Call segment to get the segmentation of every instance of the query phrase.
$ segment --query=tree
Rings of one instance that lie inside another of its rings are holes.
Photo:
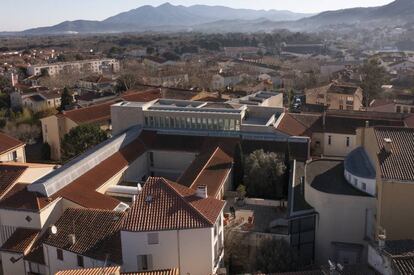
[[[245,161],[245,171],[244,182],[247,188],[247,194],[251,197],[256,197],[268,199],[279,199],[283,197],[284,184],[286,185],[284,174],[286,168],[283,157],[274,153],[266,153],[262,150],[257,150],[250,154]]]
[[[94,125],[87,124],[85,125],[81,125],[70,130],[69,133],[64,136],[61,147],[62,159],[66,161],[75,157],[81,154],[87,150],[100,143],[106,140],[108,137],[107,133],[100,129],[98,126]]]
[[[376,59],[370,59],[363,65],[361,69],[362,85],[365,106],[368,107],[371,101],[380,93],[382,85],[386,83],[387,79],[387,75],[385,69],[381,67],[379,61]]]
[[[64,111],[66,107],[72,105],[73,103],[73,97],[70,93],[68,89],[65,87],[63,90],[61,97],[61,103],[60,110]]]
[[[233,188],[237,188],[240,184],[242,184],[244,176],[244,158],[241,143],[238,143],[235,148],[234,157],[233,176]]]
[[[256,269],[261,272],[266,274],[273,273],[295,271],[298,266],[298,259],[297,255],[285,240],[262,240],[260,243],[256,253]]]

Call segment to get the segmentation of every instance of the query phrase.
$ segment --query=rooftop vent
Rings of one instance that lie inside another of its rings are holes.
[[[153,197],[150,195],[148,195],[145,200],[145,202],[150,203],[153,201]]]
[[[71,244],[72,245],[74,245],[76,242],[76,238],[75,234],[70,234],[68,235],[69,241]]]
[[[392,141],[390,138],[384,138],[384,149],[387,153],[391,153],[391,149]]]
[[[198,185],[196,192],[196,196],[200,198],[206,198],[208,197],[207,190],[207,186],[205,185],[200,185],[199,187]]]

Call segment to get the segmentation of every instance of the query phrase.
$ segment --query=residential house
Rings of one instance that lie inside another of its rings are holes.
[[[396,240],[392,241],[384,239],[380,239],[376,242],[372,242],[369,246],[368,255],[368,263],[378,274],[385,275],[410,274],[414,272],[414,240],[410,239],[404,240]]]
[[[125,212],[105,210],[85,209],[68,208],[62,215],[53,225],[55,231],[49,230],[42,239],[43,253],[45,256],[45,263],[48,267],[51,274],[55,274],[59,271],[68,269],[101,267],[122,264],[122,260],[120,230],[125,216]]]
[[[325,86],[311,89],[305,89],[306,100],[306,104],[319,104],[324,106],[328,109],[339,110],[352,110],[357,111],[363,109],[363,98],[362,89],[359,87],[335,83],[331,83]]]
[[[369,110],[375,111],[378,112],[382,112],[399,113],[410,114],[414,113],[414,96],[409,94],[403,94],[401,93],[396,95],[395,99],[374,99],[370,104]]]
[[[108,78],[101,75],[96,75],[98,76],[92,76],[81,79],[78,83],[79,88],[83,90],[92,91],[100,93],[106,91],[113,92],[115,87],[117,83],[117,81],[112,79],[113,78]]]
[[[88,107],[77,109],[67,111],[41,119],[42,127],[42,133],[43,141],[49,144],[51,148],[51,158],[58,161],[61,157],[61,141],[65,134],[69,133],[71,129],[83,124],[94,124],[99,126],[103,131],[111,131],[110,106],[116,102],[115,100],[104,103],[95,105]],[[144,92],[126,92],[120,100],[139,101],[150,101],[161,97],[161,92],[158,90],[152,90]]]
[[[242,77],[240,74],[231,72],[221,72],[217,74],[216,74],[212,77],[212,81],[211,85],[212,89],[221,89],[225,88],[229,86],[233,86],[241,82],[242,81]]]
[[[245,55],[257,55],[257,54],[260,50],[260,48],[256,47],[224,47],[225,56],[233,58],[239,58],[244,56]]]
[[[26,162],[25,148],[25,144],[22,142],[10,136],[0,132],[0,162],[20,162],[22,163]]]
[[[275,126],[277,130],[293,136],[307,136],[311,138],[311,153],[314,155],[319,155],[331,157],[345,157],[357,147],[357,130],[359,127],[372,126],[405,126],[405,117],[398,114],[393,114],[357,111],[341,111],[329,110],[323,114],[307,113],[298,114],[294,113],[284,113],[280,118]]]
[[[200,185],[196,190],[188,188],[162,178],[149,178],[133,204],[125,220],[121,233],[123,265],[125,271],[144,271],[170,268],[178,266],[180,272],[187,274],[214,274],[222,264],[224,248],[223,213],[225,202],[208,196],[206,186]]]
[[[118,60],[114,59],[93,59],[91,60],[85,60],[69,62],[53,63],[48,64],[32,65],[27,68],[27,72],[29,76],[36,75],[41,75],[45,73],[51,76],[54,76],[62,73],[79,72],[85,72],[97,74],[109,73],[115,73],[119,72],[120,68],[120,64]]]
[[[368,174],[363,170],[364,174],[369,176],[362,177],[369,179],[361,182],[357,176],[355,182],[363,189],[370,190],[376,196],[376,213],[373,223],[375,227],[376,237],[380,235],[385,235],[387,240],[395,240],[412,239],[414,230],[414,217],[411,211],[407,211],[407,207],[411,202],[414,190],[413,186],[414,178],[412,173],[414,166],[412,155],[414,129],[410,128],[394,127],[379,127],[361,128],[357,130],[357,139],[358,145],[362,147],[362,154],[361,158],[367,159],[376,172]]]

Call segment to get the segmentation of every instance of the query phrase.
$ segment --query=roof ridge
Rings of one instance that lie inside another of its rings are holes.
[[[209,157],[207,161],[205,162],[203,166],[200,170],[195,178],[191,184],[189,188],[191,189],[191,185],[192,187],[193,185],[197,180],[200,176],[202,172],[207,166],[212,159],[215,154],[217,151],[218,149],[219,151],[219,146],[216,147],[216,148]]]
[[[199,214],[204,221],[211,225],[213,225],[207,217],[199,210],[185,199],[183,195],[179,193],[179,191],[172,186],[170,182],[166,179],[161,177],[160,179],[169,187],[169,189],[176,193],[182,200],[184,202],[188,205],[198,214]],[[196,192],[192,189],[184,186],[182,186],[183,188],[188,189],[194,192]],[[178,185],[180,184],[176,183],[174,184],[178,184]]]

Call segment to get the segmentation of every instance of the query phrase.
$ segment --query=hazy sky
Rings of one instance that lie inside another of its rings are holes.
[[[91,20],[101,20],[121,12],[136,8],[143,5],[151,5],[158,6],[168,0],[37,0],[0,0],[0,31],[16,31],[34,27],[54,25],[66,20],[86,19]],[[290,10],[297,12],[315,13],[321,11],[355,7],[378,6],[392,2],[392,0],[223,0],[169,0],[171,4],[179,4],[187,6],[195,4],[220,5],[228,6],[238,8]]]

